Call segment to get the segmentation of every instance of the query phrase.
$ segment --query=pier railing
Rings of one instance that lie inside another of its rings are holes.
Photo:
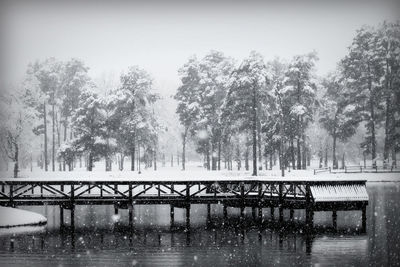
[[[134,205],[166,204],[175,207],[186,208],[189,215],[190,204],[220,204],[240,208],[242,216],[245,207],[259,208],[259,214],[262,214],[262,209],[267,207],[271,208],[271,215],[274,208],[279,208],[279,219],[283,219],[283,209],[290,209],[292,218],[294,209],[306,209],[307,221],[312,221],[313,211],[362,210],[365,214],[365,208],[368,203],[368,196],[365,185],[365,181],[355,180],[304,180],[296,179],[290,180],[265,178],[261,177],[251,178],[245,179],[222,179],[172,180],[161,180],[157,181],[143,180],[85,180],[81,181],[73,180],[66,181],[62,180],[46,181],[31,179],[12,179],[0,180],[0,205],[12,206],[39,205],[59,205],[62,209],[70,209],[72,213],[75,205],[114,205],[117,213],[119,208],[132,210]]]

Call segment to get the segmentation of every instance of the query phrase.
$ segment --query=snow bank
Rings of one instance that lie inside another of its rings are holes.
[[[162,167],[155,171],[151,169],[143,169],[141,175],[136,171],[133,172],[128,170],[120,171],[115,169],[109,173],[102,170],[95,170],[91,172],[82,169],[78,169],[71,172],[46,172],[39,169],[32,171],[24,171],[20,173],[20,178],[11,178],[10,173],[0,173],[0,181],[88,181],[179,181],[230,180],[272,180],[276,181],[281,180],[287,181],[292,180],[300,181],[349,180],[366,180],[369,182],[400,182],[400,173],[333,173],[325,172],[314,175],[312,170],[297,170],[285,171],[285,177],[282,177],[280,170],[267,170],[259,171],[259,175],[255,177],[251,175],[251,171],[228,171],[224,170],[218,171],[209,171],[191,165],[189,170],[183,171],[177,167]]]
[[[14,227],[10,227],[4,228],[6,227],[0,227],[0,237],[3,236],[12,235],[23,234],[42,233],[46,231],[46,226],[42,225],[36,225],[34,226],[24,226]]]
[[[0,227],[10,227],[19,226],[34,225],[43,224],[47,223],[47,219],[43,216],[37,213],[29,211],[18,209],[6,207],[0,207]]]

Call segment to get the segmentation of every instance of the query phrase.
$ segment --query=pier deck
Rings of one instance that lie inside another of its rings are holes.
[[[314,211],[332,211],[335,226],[337,210],[362,210],[363,228],[365,228],[366,208],[368,204],[368,196],[364,180],[319,179],[269,177],[265,176],[235,177],[220,176],[222,177],[203,177],[155,179],[150,177],[109,179],[84,178],[80,179],[64,179],[16,178],[0,179],[0,205],[7,206],[44,205],[59,205],[62,209],[69,209],[73,210],[75,205],[114,205],[117,213],[119,208],[128,208],[131,215],[134,205],[149,205],[166,204],[171,205],[171,213],[175,207],[186,208],[186,213],[190,215],[190,204],[221,204],[225,207],[240,207],[242,215],[245,207],[258,208],[260,217],[263,208],[271,207],[271,214],[275,208],[279,208],[279,219],[283,221],[283,209],[290,209],[292,218],[293,209],[306,209],[306,224],[312,224]]]

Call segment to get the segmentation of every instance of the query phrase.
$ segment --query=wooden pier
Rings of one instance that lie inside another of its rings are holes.
[[[71,226],[74,227],[74,210],[76,205],[114,205],[116,214],[121,209],[129,209],[129,224],[133,224],[134,205],[156,205],[161,204],[170,205],[171,224],[174,220],[174,208],[186,208],[186,225],[190,228],[190,210],[191,204],[207,204],[209,218],[210,214],[210,204],[217,204],[223,205],[224,217],[228,216],[227,207],[235,207],[240,209],[241,218],[244,218],[244,207],[252,207],[253,218],[258,208],[258,217],[261,222],[263,208],[270,208],[272,217],[276,207],[279,212],[279,222],[283,222],[284,209],[290,210],[290,217],[292,221],[294,209],[304,209],[306,213],[306,227],[312,227],[314,212],[323,211],[332,211],[332,218],[333,226],[336,227],[337,217],[337,211],[348,210],[362,210],[362,230],[366,230],[366,207],[368,203],[368,195],[366,189],[365,180],[345,180],[287,179],[276,177],[259,176],[255,177],[234,177],[178,179],[163,179],[153,180],[144,178],[136,179],[80,179],[60,179],[48,180],[31,178],[15,179],[0,179],[0,205],[6,206],[49,205],[59,205],[62,224],[64,220],[64,209],[69,209],[71,213]]]

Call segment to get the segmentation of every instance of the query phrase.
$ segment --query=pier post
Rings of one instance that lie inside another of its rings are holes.
[[[114,214],[117,215],[118,215],[118,208],[117,204],[114,204]]]
[[[244,187],[244,183],[242,182],[240,182],[240,192],[241,196],[240,207],[240,222],[242,223],[244,222],[244,218],[245,202]]]
[[[73,232],[75,229],[75,225],[74,220],[75,214],[74,216],[75,212],[75,206],[73,203],[71,206],[71,228]]]
[[[187,203],[186,208],[186,230],[189,231],[190,229],[190,203]]]
[[[362,208],[362,232],[365,233],[366,231],[366,208],[365,204]]]
[[[307,230],[311,230],[311,229],[313,226],[313,218],[314,214],[313,209],[311,195],[311,191],[310,186],[308,183],[306,186],[306,226]]]
[[[129,183],[128,187],[129,191],[128,196],[129,196],[128,213],[129,221],[129,225],[132,229],[133,225],[133,204],[132,187],[132,183]]]
[[[186,230],[189,231],[190,229],[190,205],[191,207],[190,200],[190,183],[187,183],[186,186]]]
[[[114,205],[114,214],[117,215],[118,213],[118,207],[115,203]],[[117,195],[118,185],[114,185],[114,194]]]
[[[290,210],[290,221],[293,221],[294,219],[294,210],[292,207]]]
[[[282,224],[283,222],[283,185],[281,182],[279,185],[279,224]]]
[[[244,205],[241,205],[240,208],[240,220],[242,224],[244,221],[244,216],[245,218],[244,213],[245,208]]]
[[[270,207],[271,219],[272,220],[276,219],[275,218],[274,211],[275,213],[275,208],[273,205]]]
[[[208,225],[211,221],[211,204],[207,204],[207,223]]]
[[[60,228],[64,228],[64,210],[63,205],[61,205],[59,206],[60,210]],[[64,192],[64,185],[62,185],[60,186],[61,192]]]
[[[333,210],[332,215],[332,219],[333,227],[336,232],[337,229],[337,211],[335,210]]]
[[[262,206],[262,199],[263,195],[262,194],[262,187],[263,187],[261,182],[259,182],[258,185],[258,198],[259,196],[258,205],[258,216],[259,222],[261,225],[263,221]]]
[[[71,188],[71,201],[70,205],[71,213],[71,228],[73,232],[75,229],[74,216],[75,218],[75,206],[74,201],[75,195],[74,186],[72,183]]]
[[[227,207],[225,203],[223,206],[223,217],[226,222],[227,218],[227,214],[228,216],[227,211]]]
[[[170,226],[173,227],[174,223],[174,207],[171,203],[170,208]]]
[[[252,216],[253,220],[256,220],[256,211],[254,205],[252,208]]]
[[[64,209],[62,205],[59,206],[60,210],[60,228],[63,228],[64,226]]]
[[[129,225],[130,228],[134,227],[133,226],[133,204],[131,203],[129,203],[128,208]]]
[[[13,185],[10,185],[9,188],[9,195],[10,203],[10,207],[14,207],[13,198]]]

